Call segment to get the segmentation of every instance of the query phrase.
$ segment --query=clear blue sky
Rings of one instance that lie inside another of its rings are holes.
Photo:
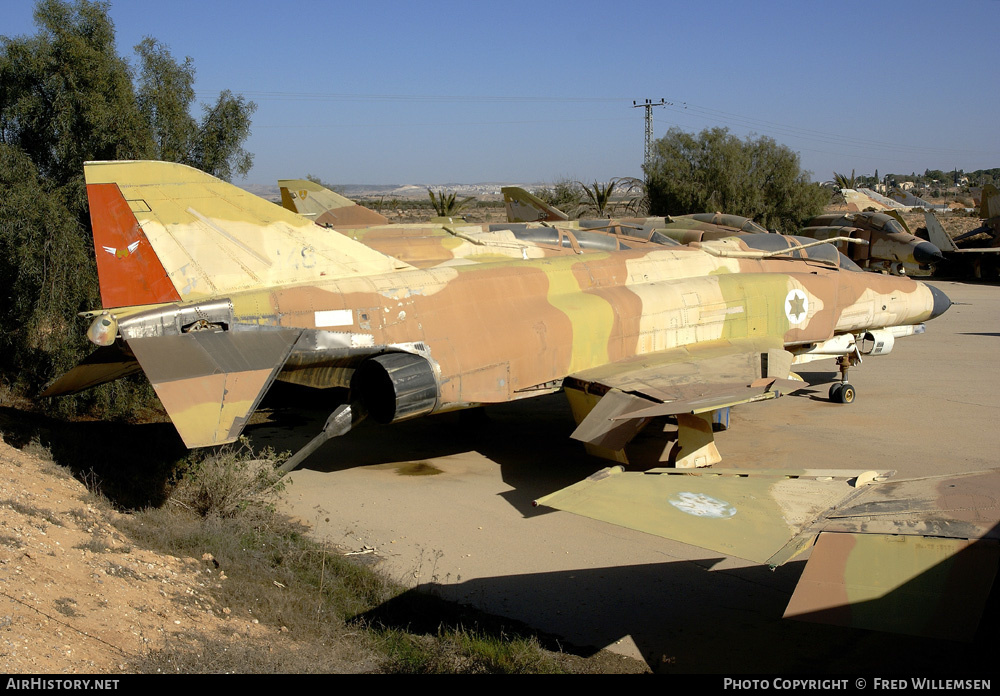
[[[641,174],[645,110],[631,108],[632,100],[667,99],[673,106],[654,109],[654,136],[662,136],[673,125],[689,131],[724,125],[737,135],[767,135],[795,150],[816,180],[830,179],[833,171],[861,174],[1000,167],[1000,36],[1000,2],[993,0],[926,1],[750,2],[743,0],[572,2],[394,2],[164,0],[114,0],[111,9],[121,53],[134,61],[132,47],[149,34],[167,45],[178,60],[190,55],[197,70],[197,99],[209,103],[226,87],[258,103],[248,147],[256,161],[245,183],[264,184],[309,173],[333,183],[445,184],[450,182],[588,180]],[[30,0],[3,0],[0,35],[34,34]]]

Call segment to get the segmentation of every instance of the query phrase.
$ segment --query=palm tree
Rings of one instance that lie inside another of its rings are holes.
[[[623,177],[618,179],[619,186],[623,191],[626,199],[624,204],[623,211],[638,216],[647,215],[649,207],[649,199],[647,186],[645,180],[634,177]]]
[[[440,190],[436,193],[428,188],[428,193],[431,203],[439,217],[452,217],[457,215],[461,209],[465,207],[471,202],[476,200],[475,197],[469,197],[459,200],[455,192],[446,193]]]
[[[605,184],[595,181],[592,186],[588,186],[578,181],[577,183],[581,188],[585,197],[584,203],[598,217],[608,217],[612,206],[611,201],[612,195],[617,184],[616,180],[614,178]]]
[[[834,182],[840,189],[854,189],[859,182],[855,176],[855,170],[852,169],[852,172],[849,178],[842,174],[834,172]]]
[[[585,197],[585,205],[599,217],[609,217],[616,207],[621,206],[626,213],[631,212],[638,214],[644,207],[648,207],[648,199],[645,192],[645,184],[641,180],[631,177],[616,177],[603,184],[596,182],[591,186],[576,182],[581,188]],[[626,201],[615,204],[612,200],[616,190],[623,192]]]

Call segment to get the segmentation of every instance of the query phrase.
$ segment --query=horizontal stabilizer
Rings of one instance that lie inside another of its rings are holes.
[[[129,339],[128,344],[153,386],[161,402],[188,448],[225,444],[237,439],[251,414],[287,358],[301,331],[295,330],[242,332],[195,332],[174,336]]]
[[[45,389],[39,396],[50,397],[74,394],[90,388],[140,371],[140,367],[134,356],[124,350],[117,344],[100,347],[71,370],[63,375]]]

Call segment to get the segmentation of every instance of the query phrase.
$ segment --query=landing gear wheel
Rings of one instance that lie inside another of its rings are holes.
[[[856,395],[855,388],[846,382],[845,384],[836,385],[837,389],[835,394],[831,389],[832,400],[838,403],[849,404],[855,400]]]
[[[836,403],[839,402],[839,393],[843,385],[840,383],[836,383],[831,386],[829,393],[829,400]]]

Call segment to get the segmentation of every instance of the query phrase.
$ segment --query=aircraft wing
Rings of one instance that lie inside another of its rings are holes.
[[[700,416],[738,404],[772,398],[804,386],[803,382],[788,379],[792,356],[783,350],[779,339],[730,339],[702,343],[651,353],[573,374],[563,382],[573,404],[574,393],[588,395],[592,408],[571,436],[590,445],[618,451],[653,417],[669,415],[678,417],[682,447],[689,436],[700,433],[701,446],[690,440],[694,452],[704,445],[712,449],[710,415],[696,419],[685,416]],[[692,460],[686,465],[703,466],[714,462]]]
[[[894,472],[725,470],[691,471],[658,468],[645,472],[627,472],[614,466],[535,502],[772,566],[780,565],[816,543],[784,616],[804,620],[917,635],[967,640],[974,634],[1000,561],[1000,470],[895,481],[888,477]]]
[[[853,485],[865,472],[830,470],[772,471],[714,469],[699,471],[658,468],[643,472],[626,472],[620,467],[611,467],[600,471],[583,481],[539,499],[534,503],[567,511],[760,563],[779,565],[806,548],[816,535],[814,527],[828,509],[838,506],[858,495],[860,489]],[[876,472],[871,476],[884,476],[893,472]]]

